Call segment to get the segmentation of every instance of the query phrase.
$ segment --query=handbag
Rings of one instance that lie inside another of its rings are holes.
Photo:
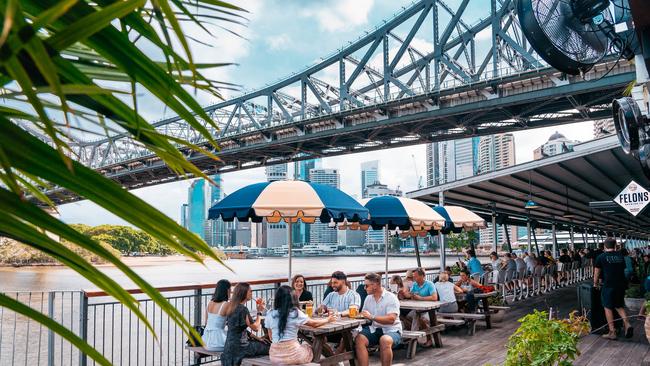
[[[201,345],[202,343],[202,339],[196,339],[196,337],[192,334],[190,334],[190,338],[186,341],[186,345],[192,347],[197,347]],[[201,325],[197,325],[193,327],[197,333],[203,336],[204,331],[205,327]]]

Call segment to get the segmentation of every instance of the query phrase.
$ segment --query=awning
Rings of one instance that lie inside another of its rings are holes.
[[[443,192],[445,205],[456,205],[466,207],[486,218],[492,215],[504,216],[505,223],[525,225],[529,219],[535,220],[538,227],[549,227],[553,223],[566,230],[572,226],[576,231],[607,232],[630,237],[650,238],[650,207],[636,217],[622,210],[600,209],[590,208],[589,202],[610,201],[632,180],[650,190],[650,181],[646,178],[638,161],[621,150],[616,135],[574,146],[573,151],[448,183],[411,192],[406,196],[433,204],[438,203],[439,193]],[[539,207],[531,210],[524,208],[531,197]]]

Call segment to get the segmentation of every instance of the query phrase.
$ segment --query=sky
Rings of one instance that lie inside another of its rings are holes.
[[[247,90],[258,88],[300,70],[337,50],[392,16],[404,6],[410,5],[411,1],[393,0],[314,0],[307,2],[295,0],[248,0],[232,2],[243,7],[248,11],[246,25],[225,25],[240,35],[236,36],[224,31],[217,32],[216,37],[202,40],[212,46],[193,45],[193,53],[197,62],[231,62],[237,65],[208,70],[204,73],[213,79],[235,83],[241,87],[241,91],[223,91],[225,98],[236,96]],[[425,144],[407,147],[326,158],[322,160],[323,168],[338,168],[341,176],[341,188],[349,194],[360,196],[361,187],[359,166],[363,161],[380,160],[380,181],[392,188],[398,187],[405,192],[416,190],[420,175],[426,184],[426,169]],[[516,163],[521,163],[532,160],[534,149],[544,143],[553,132],[558,131],[573,140],[585,141],[593,138],[593,127],[591,122],[515,132]],[[178,222],[180,214],[180,206],[187,201],[187,189],[192,181],[185,181],[170,183],[131,191]],[[91,225],[127,223],[93,204],[85,201],[59,206],[62,221],[70,223],[83,223]],[[264,167],[223,174],[223,191],[228,194],[248,184],[265,180]],[[153,103],[142,103],[141,113],[151,121],[172,116],[170,112]],[[214,98],[199,94],[197,98],[205,106],[219,101]],[[198,34],[198,29],[186,28],[187,34]],[[478,14],[482,9],[475,8],[467,10]],[[146,101],[147,93],[139,93],[139,97]],[[288,171],[293,172],[291,163]]]

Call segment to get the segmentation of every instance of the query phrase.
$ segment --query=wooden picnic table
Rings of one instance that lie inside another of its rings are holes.
[[[497,295],[497,291],[491,291],[493,292],[483,293],[475,293],[474,296],[476,299],[480,299],[482,303],[485,316],[486,326],[487,329],[491,329],[491,319],[488,299],[493,296]]]
[[[419,331],[419,321],[423,313],[428,313],[430,322],[429,329],[423,330],[434,339],[436,347],[442,347],[442,342],[440,332],[444,327],[444,325],[438,323],[436,315],[436,310],[440,308],[443,303],[444,302],[438,301],[408,300],[400,300],[400,308],[406,310],[415,310],[415,315],[411,327],[411,331]]]
[[[305,325],[300,326],[299,331],[299,336],[311,344],[313,351],[313,361],[322,365],[336,365],[340,362],[349,361],[350,365],[354,366],[355,362],[354,351],[354,346],[352,334],[353,330],[359,327],[371,323],[368,319],[361,318],[351,319],[348,317],[341,317],[334,322],[326,324],[316,328]],[[344,350],[342,353],[336,354],[327,346],[327,336],[341,334]],[[321,355],[325,355],[325,359],[321,360]]]

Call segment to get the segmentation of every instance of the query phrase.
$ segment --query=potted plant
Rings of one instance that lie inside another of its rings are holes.
[[[643,297],[643,293],[640,285],[631,285],[626,291],[624,301],[625,301],[625,305],[629,310],[632,314],[638,314],[644,304],[645,300]]]
[[[507,346],[507,353],[504,366],[537,365],[542,366],[569,365],[580,353],[577,347],[580,337],[589,333],[589,324],[585,316],[580,316],[575,312],[571,313],[567,319],[552,319],[547,312],[540,312],[535,310],[533,314],[529,314],[518,320],[522,324],[509,339]]]
[[[491,312],[490,318],[492,322],[497,323],[502,322],[505,316],[505,314],[508,308],[505,305],[502,298],[499,296],[493,296],[488,298],[488,302]]]

